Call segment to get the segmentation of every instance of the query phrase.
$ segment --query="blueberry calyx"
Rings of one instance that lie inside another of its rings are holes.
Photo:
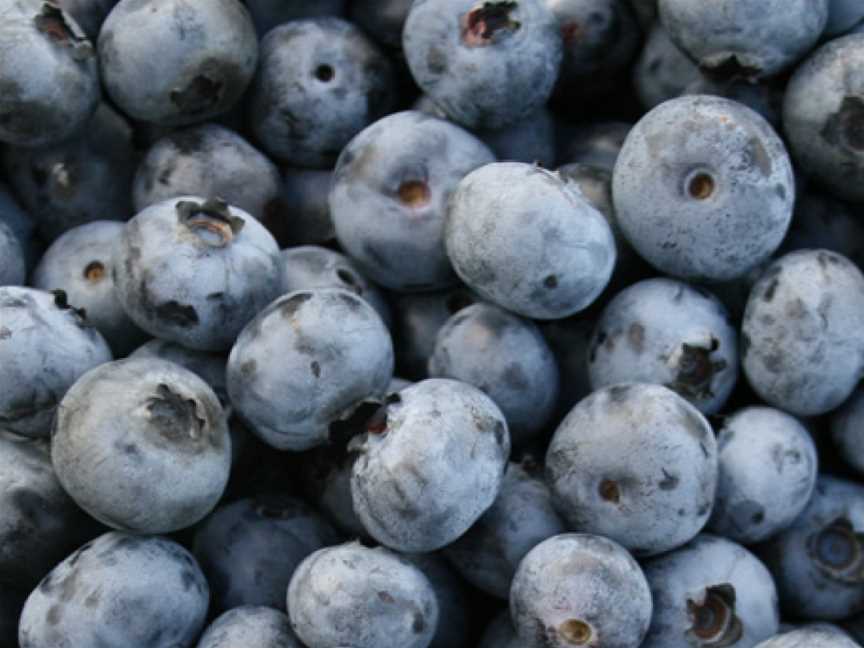
[[[147,403],[147,409],[154,424],[166,439],[180,443],[188,439],[196,442],[201,438],[207,423],[198,413],[198,404],[196,400],[185,398],[165,384],[161,382],[156,389],[156,395],[150,398]]]
[[[70,48],[73,59],[77,61],[82,61],[94,56],[94,49],[91,42],[86,36],[75,33],[65,16],[61,8],[53,2],[44,2],[40,13],[35,16],[34,21],[37,30],[45,35],[53,42],[59,45]]]
[[[511,19],[510,14],[517,8],[518,3],[514,1],[485,1],[481,5],[470,10],[462,19],[462,40],[468,47],[479,47],[491,44],[498,34],[508,34],[516,31],[521,27],[521,23]]]
[[[751,82],[759,78],[763,70],[757,65],[749,63],[738,54],[719,54],[710,60],[704,60],[699,67],[700,71],[710,80],[719,82],[740,80]]]
[[[666,386],[676,392],[689,399],[707,399],[713,397],[711,385],[715,375],[727,368],[727,363],[724,359],[712,360],[711,355],[719,349],[719,342],[716,338],[712,337],[707,347],[694,344],[683,343],[677,355],[672,357],[677,365],[677,374],[674,381]]]
[[[811,536],[808,543],[808,552],[821,571],[830,578],[846,583],[857,585],[864,582],[864,551],[862,551],[861,538],[848,520],[840,518]]]
[[[69,304],[67,293],[63,290],[58,290],[49,291],[54,295],[54,302],[57,307],[62,310],[68,310],[82,321],[86,320],[86,310],[82,308],[76,308]]]
[[[189,201],[181,201],[177,203],[176,208],[179,222],[193,232],[198,240],[211,247],[227,247],[246,224],[244,220],[232,215],[226,202],[217,198],[200,203]]]
[[[864,100],[856,96],[846,96],[837,112],[829,116],[820,134],[828,143],[841,147],[845,147],[856,153],[864,151]]]
[[[200,74],[192,79],[190,83],[181,89],[175,89],[170,92],[170,99],[173,104],[178,107],[183,114],[192,115],[206,113],[215,105],[219,105],[223,100],[225,89],[223,82],[211,78],[205,74]]]
[[[735,613],[736,594],[733,586],[727,583],[706,588],[701,601],[695,601],[691,599],[687,601],[687,612],[692,624],[686,634],[698,647],[722,648],[733,645],[740,640],[743,632],[743,627],[740,620]]]

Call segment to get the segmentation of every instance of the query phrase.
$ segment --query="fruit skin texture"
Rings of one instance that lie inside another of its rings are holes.
[[[449,257],[457,274],[473,290],[486,299],[522,316],[537,319],[559,319],[581,311],[594,302],[609,282],[616,260],[616,248],[611,229],[601,213],[555,173],[525,163],[494,163],[482,167],[463,177],[450,201],[445,228],[445,241]]]
[[[638,648],[648,628],[652,612],[652,601],[647,582],[639,565],[622,546],[607,538],[586,534],[569,533],[554,536],[534,547],[521,562],[514,577],[510,595],[510,613],[519,638],[528,645],[541,645],[553,648],[567,648],[574,645],[601,646],[605,648]],[[587,641],[577,641],[587,635]]]
[[[804,627],[777,635],[758,644],[755,648],[856,648],[860,645],[848,637],[828,629]]]
[[[303,648],[291,629],[289,619],[285,613],[269,607],[242,606],[231,609],[220,616],[209,626],[197,644],[197,648],[235,648],[239,646],[253,646],[257,648]]]
[[[402,43],[408,65],[417,84],[454,121],[469,128],[500,129],[515,123],[542,107],[550,95],[558,76],[563,50],[558,21],[542,0],[521,0],[517,2],[483,2],[475,0],[419,0],[413,3],[402,33]]]
[[[813,416],[825,413],[839,406],[851,395],[864,370],[864,341],[859,333],[864,329],[864,276],[854,264],[842,255],[824,250],[803,250],[790,253],[775,261],[762,275],[751,291],[745,310],[741,334],[742,366],[752,388],[767,403],[797,416]]]
[[[789,227],[796,193],[791,163],[783,143],[764,118],[743,105],[724,98],[700,95],[689,95],[665,102],[645,115],[630,131],[616,162],[613,178],[613,198],[619,225],[632,246],[657,269],[672,276],[702,282],[728,281],[741,276],[767,258],[779,247]]]
[[[438,622],[439,611],[435,594],[429,581],[418,568],[388,549],[382,548],[369,549],[356,541],[319,550],[307,558],[298,568],[288,588],[287,607],[293,629],[305,644],[315,646],[338,646],[349,645],[356,648],[377,648],[388,645],[410,648],[426,648],[433,638]],[[330,605],[320,605],[321,596],[328,598]]]
[[[191,554],[178,544],[160,537],[146,537],[110,532],[83,546],[55,567],[28,598],[22,613],[19,634],[20,648],[75,648],[82,646],[112,645],[133,648],[167,648],[190,645],[200,633],[205,621],[209,596],[208,584]]]
[[[696,536],[708,521],[715,497],[718,470],[716,442],[710,424],[696,408],[672,391],[659,385],[632,383],[602,388],[578,403],[564,419],[554,434],[546,455],[546,478],[552,492],[554,505],[572,529],[599,534],[615,540],[640,557],[654,555],[676,548]]]
[[[371,536],[383,544],[400,551],[414,553],[433,551],[449,544],[464,533],[493,503],[500,489],[510,450],[510,437],[503,414],[491,399],[475,387],[450,379],[428,379],[388,397],[384,405],[368,424],[366,433],[351,440],[351,449],[359,453],[351,473],[351,492],[355,512]]]

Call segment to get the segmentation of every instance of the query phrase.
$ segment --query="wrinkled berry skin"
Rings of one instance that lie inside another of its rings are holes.
[[[827,629],[806,627],[797,629],[777,635],[758,644],[755,648],[857,648],[859,644],[847,637]]]
[[[96,55],[92,45],[76,22],[54,4],[37,0],[8,0],[0,11],[0,81],[4,90],[0,102],[0,141],[16,146],[38,147],[54,143],[69,137],[82,128],[96,109],[101,95]]]
[[[26,261],[21,243],[13,230],[4,222],[0,221],[0,286],[19,286],[24,284],[27,272]]]
[[[164,538],[136,536],[112,531],[83,546],[53,569],[27,599],[21,618],[19,638],[21,648],[77,648],[83,646],[124,646],[130,648],[168,648],[191,645],[203,627],[207,611],[209,592],[208,584],[192,556],[181,546]]]
[[[668,100],[678,97],[691,83],[696,82],[701,78],[698,68],[669,38],[668,34],[660,22],[653,24],[646,41],[633,69],[634,84],[638,98],[644,109],[649,110]]]
[[[759,396],[769,404],[799,416],[813,416],[825,413],[837,407],[847,399],[864,372],[864,342],[859,334],[864,327],[864,276],[854,264],[839,254],[822,250],[803,250],[790,253],[775,261],[763,274],[750,293],[742,325],[742,366],[750,384]]]
[[[69,302],[86,313],[86,321],[103,335],[117,357],[125,356],[147,339],[147,335],[132,322],[123,309],[115,291],[113,276],[113,252],[119,244],[124,230],[124,224],[116,221],[96,221],[74,228],[61,235],[46,251],[34,271],[31,282],[34,287],[47,291],[62,290],[66,293]]]
[[[444,245],[444,225],[448,203],[462,178],[471,171],[494,161],[494,155],[481,141],[454,124],[416,111],[405,111],[383,118],[361,132],[346,147],[337,161],[329,203],[337,237],[344,250],[354,259],[371,279],[392,290],[411,292],[444,288],[456,282]]]
[[[793,417],[779,410],[760,406],[755,406],[742,409],[725,418],[722,426],[718,432],[719,472],[716,501],[708,527],[712,532],[744,544],[751,544],[765,540],[790,525],[806,506],[815,486],[818,468],[816,447],[807,429]]]
[[[546,455],[546,475],[556,508],[572,528],[602,535],[618,541],[638,556],[656,555],[682,545],[694,537],[708,521],[715,496],[718,469],[716,442],[710,424],[695,407],[667,388],[657,385],[633,383],[602,388],[578,403],[556,430]]]
[[[514,2],[475,0],[418,0],[412,6],[402,33],[402,43],[408,65],[417,84],[454,121],[470,128],[500,129],[517,122],[543,106],[553,90],[559,72],[563,51],[558,21],[542,0],[521,0]]]
[[[258,221],[245,212],[217,200],[186,196],[157,203],[138,213],[127,225],[115,254],[114,277],[117,293],[125,311],[139,327],[154,336],[198,350],[221,351],[230,348],[242,328],[281,292],[281,259],[276,241]]]
[[[337,543],[341,539],[327,522],[299,499],[280,494],[263,494],[253,498],[239,500],[220,507],[199,526],[195,534],[194,552],[211,584],[214,604],[218,610],[227,610],[246,605],[264,605],[278,609],[282,607],[287,586],[294,571],[303,559],[318,549]]]
[[[652,383],[665,385],[689,401],[704,414],[713,414],[720,410],[733,390],[738,376],[738,352],[737,335],[724,306],[713,295],[672,279],[656,278],[636,283],[622,291],[606,306],[597,322],[590,348],[588,363],[591,384],[594,389],[629,381]]]
[[[121,0],[108,15],[99,33],[98,44],[100,69],[105,87],[113,100],[125,113],[134,119],[169,126],[176,126],[200,122],[227,112],[239,99],[252,79],[258,59],[258,39],[248,11],[238,0],[215,0],[205,3],[190,4],[182,0],[167,0],[157,3]]]
[[[600,212],[557,174],[524,163],[497,163],[484,166],[467,175],[459,184],[450,201],[445,227],[445,240],[448,254],[456,272],[467,285],[483,297],[512,312],[535,319],[558,319],[574,314],[594,302],[609,282],[616,260],[615,242],[610,227]]]
[[[133,185],[134,206],[136,212],[167,199],[188,195],[217,196],[228,203],[245,211],[259,220],[263,220],[268,203],[276,199],[280,190],[280,175],[276,166],[237,133],[215,124],[207,124],[170,133],[158,141],[149,149],[137,170]]]
[[[644,568],[654,603],[653,618],[643,648],[687,648],[716,645],[740,647],[750,647],[778,633],[779,617],[776,588],[768,570],[755,556],[738,544],[717,536],[704,534],[696,537],[691,543],[665,555],[646,562]],[[701,615],[715,614],[719,621],[712,627],[710,621],[700,624]]]
[[[574,645],[599,646],[606,648],[638,648],[648,628],[652,612],[652,600],[644,574],[638,564],[622,546],[607,538],[586,534],[571,533],[554,536],[534,547],[521,562],[513,580],[510,596],[510,612],[518,636],[527,645],[541,645],[553,648],[567,648]]]
[[[555,358],[535,324],[490,304],[475,304],[461,310],[447,321],[438,333],[434,350],[429,360],[429,377],[453,378],[475,386],[491,397],[505,415],[513,444],[522,444],[534,438],[542,431],[552,415],[557,402],[559,377]]]
[[[84,320],[80,313],[69,306],[64,296],[26,287],[0,287],[0,401],[0,424],[5,429],[25,436],[38,437],[48,436],[57,405],[74,382],[87,371],[112,359],[110,348],[101,335]]]
[[[89,372],[75,383],[60,403],[52,434],[52,462],[59,481],[78,505],[99,521],[118,530],[150,534],[172,532],[195,524],[215,507],[227,484],[231,458],[231,450],[225,414],[214,392],[198,376],[174,363],[161,360],[136,358],[107,363]]]
[[[737,76],[749,79],[759,79],[772,76],[790,67],[815,45],[826,25],[829,0],[722,0],[694,3],[687,0],[659,0],[658,7],[661,21],[673,40],[707,73],[723,78]]]
[[[537,477],[518,464],[509,463],[497,498],[493,504],[465,534],[444,549],[444,554],[457,568],[462,576],[474,586],[498,598],[507,599],[510,592],[512,579],[521,560],[527,553],[542,541],[565,532],[564,524],[552,506],[551,495],[541,476]]]
[[[346,0],[317,0],[311,3],[306,0],[246,0],[246,4],[250,12],[259,36],[263,36],[277,26],[289,21],[331,15],[339,16],[344,13]]]
[[[313,646],[351,646],[355,648],[378,648],[389,645],[411,648],[426,648],[432,640],[438,621],[439,612],[435,594],[428,579],[418,568],[384,547],[372,549],[353,542],[318,550],[301,563],[290,583],[287,595],[287,607],[293,629],[305,644]],[[321,600],[327,600],[329,605],[321,605]]]
[[[630,132],[617,161],[613,176],[613,195],[617,219],[627,239],[647,261],[665,274],[696,281],[727,281],[739,277],[771,255],[781,244],[791,220],[795,191],[791,162],[781,139],[761,116],[741,104],[719,97],[691,95],[665,102],[645,115]]]
[[[250,126],[263,149],[271,155],[291,165],[315,168],[329,168],[349,140],[368,125],[389,112],[394,100],[394,82],[390,62],[362,31],[347,21],[332,17],[287,22],[273,29],[262,40],[260,65],[250,93]]]
[[[771,571],[776,583],[784,616],[791,618],[825,621],[838,621],[864,611],[864,591],[861,564],[864,553],[860,534],[864,531],[864,488],[858,483],[823,474],[818,480],[808,505],[792,524],[758,548],[758,553]]]
[[[860,473],[864,473],[864,419],[864,389],[858,387],[852,395],[833,415],[831,421],[831,433],[834,444],[843,460]]]
[[[492,505],[500,490],[510,450],[509,432],[503,414],[491,399],[475,387],[450,379],[428,379],[388,397],[382,408],[367,424],[366,433],[353,439],[351,449],[360,453],[352,468],[351,487],[354,510],[371,536],[391,548],[410,553],[430,552],[449,544],[464,533]]]
[[[197,648],[236,648],[241,645],[258,648],[303,648],[291,629],[290,622],[286,614],[271,607],[242,606],[232,609],[218,617],[207,629],[197,644]]]
[[[836,197],[855,202],[864,202],[864,142],[861,135],[861,128],[864,121],[864,82],[857,73],[859,62],[864,54],[864,34],[854,34],[830,41],[810,56],[798,67],[790,80],[784,97],[783,116],[784,129],[792,152],[801,169],[814,177]]]
[[[330,424],[350,415],[363,400],[374,400],[383,396],[393,372],[393,345],[386,327],[372,307],[360,297],[343,290],[319,289],[290,293],[279,298],[258,315],[241,333],[229,356],[227,379],[231,402],[252,431],[268,444],[278,449],[299,451],[309,449],[328,441]]]

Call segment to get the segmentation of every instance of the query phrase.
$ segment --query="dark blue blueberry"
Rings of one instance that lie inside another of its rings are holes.
[[[379,42],[387,47],[395,49],[401,47],[403,27],[412,4],[412,0],[352,0],[350,3],[349,18]]]
[[[860,29],[864,23],[864,6],[857,0],[828,0],[828,18],[823,36],[829,38],[836,37]]]
[[[323,16],[341,16],[344,12],[347,0],[317,0],[313,3],[306,0],[246,0],[246,4],[250,12],[259,36],[264,36],[272,29],[286,22],[290,21]]]
[[[27,272],[26,257],[19,238],[9,225],[0,220],[0,286],[19,286],[25,283]]]
[[[699,81],[701,77],[698,68],[670,39],[662,24],[658,22],[651,28],[644,46],[633,69],[634,84],[639,99],[644,109],[649,110],[666,101],[677,97],[692,83]]]
[[[8,186],[0,182],[0,221],[9,227],[18,239],[24,254],[28,272],[35,266],[42,252],[42,246],[36,235],[36,227],[33,220],[21,207],[11,193]]]
[[[438,553],[426,553],[424,554],[404,554],[404,559],[416,566],[428,579],[437,599],[439,612],[436,632],[428,648],[465,648],[469,643],[472,618],[470,593],[464,582]]]
[[[785,86],[771,81],[756,83],[740,80],[714,80],[706,76],[701,77],[687,85],[682,94],[689,95],[710,95],[722,97],[735,101],[744,105],[755,111],[768,121],[775,129],[780,127],[783,98]]]
[[[566,129],[559,141],[559,154],[563,163],[567,164],[578,163],[606,169],[611,173],[624,142],[633,125],[629,123],[616,121],[596,121]]]
[[[333,178],[333,170],[321,170],[290,168],[284,167],[282,171],[281,191],[277,200],[265,213],[262,221],[271,232],[282,247],[306,245],[322,245],[335,240],[335,231],[330,214],[329,194]]]
[[[557,138],[555,117],[547,108],[543,107],[511,125],[497,130],[481,129],[475,131],[475,135],[485,143],[500,161],[512,161],[538,164],[547,168],[553,167],[557,156],[556,145]]]
[[[806,249],[824,249],[836,252],[850,259],[860,268],[864,267],[864,222],[860,219],[855,205],[841,201],[828,194],[809,189],[798,197],[790,229],[781,247],[782,252]]]

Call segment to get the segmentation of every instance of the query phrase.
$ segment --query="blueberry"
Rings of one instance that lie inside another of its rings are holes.
[[[795,618],[828,621],[840,620],[864,611],[864,592],[861,562],[864,557],[861,535],[864,530],[864,510],[861,505],[864,500],[864,487],[854,482],[825,475],[819,477],[813,495],[805,509],[791,525],[758,548],[759,555],[766,562],[776,582],[782,609],[785,614]]]
[[[480,129],[474,132],[493,152],[498,159],[504,161],[513,161],[537,164],[549,168],[554,166],[556,158],[556,124],[554,116],[546,107],[537,110],[510,126],[495,130]]]
[[[341,16],[345,11],[346,0],[319,0],[310,3],[306,0],[246,0],[246,4],[251,14],[253,21],[260,37],[264,35],[277,26],[289,21],[330,15]]]
[[[136,172],[133,189],[135,211],[140,211],[152,205],[178,196],[193,195],[217,196],[262,221],[269,203],[277,199],[280,189],[280,175],[275,165],[239,135],[213,123],[172,132],[158,141],[149,149]]]
[[[803,249],[825,249],[839,253],[854,262],[859,268],[864,267],[864,224],[858,216],[855,206],[837,199],[828,194],[813,190],[808,190],[801,195],[796,202],[795,211],[790,229],[781,247],[781,251],[786,252]]]
[[[430,648],[465,648],[468,644],[470,625],[472,619],[468,588],[460,578],[440,555],[433,553],[424,554],[404,554],[404,559],[416,566],[427,578],[435,594],[439,611],[437,627],[432,641],[429,645]]]
[[[573,529],[603,535],[615,540],[639,556],[655,555],[682,545],[694,537],[707,523],[714,501],[718,470],[717,449],[711,426],[695,407],[672,391],[662,386],[633,383],[602,388],[577,404],[556,430],[546,455],[546,474],[555,506]]]
[[[207,582],[193,557],[178,544],[159,537],[142,537],[112,531],[83,546],[56,566],[30,595],[22,613],[19,634],[20,648],[73,648],[81,646],[124,646],[130,648],[165,648],[190,645],[199,634],[205,622],[209,594]]]
[[[139,347],[130,354],[129,358],[151,358],[165,360],[176,364],[190,371],[206,382],[218,397],[223,406],[228,405],[226,377],[226,357],[220,354],[191,350],[174,343],[162,340],[154,339]]]
[[[100,96],[99,76],[96,57],[92,44],[74,20],[54,3],[37,0],[14,0],[5,2],[0,12],[0,84],[4,90],[0,102],[0,141],[12,145],[34,147],[51,144],[71,136],[82,127],[96,109]]]
[[[364,401],[382,397],[393,374],[393,348],[389,333],[374,309],[360,297],[343,290],[319,289],[290,293],[279,298],[258,315],[242,332],[232,350],[228,365],[228,390],[233,405],[252,431],[276,449],[305,450],[328,441],[330,424],[348,417]]]
[[[567,185],[557,174],[522,163],[498,163],[486,165],[469,174],[461,181],[451,199],[445,226],[445,238],[447,250],[456,272],[465,283],[483,297],[517,314],[538,319],[554,319],[568,316],[586,308],[600,295],[610,279],[616,258],[614,238],[605,219],[580,193]]]
[[[304,494],[329,521],[347,537],[369,540],[369,535],[354,510],[351,493],[351,475],[353,464],[358,455],[347,452],[347,445],[350,440],[350,435],[348,439],[336,439],[328,446],[317,447],[301,464],[301,486]],[[349,429],[349,435],[361,431],[353,425]]]
[[[565,532],[564,524],[552,506],[550,490],[542,480],[542,472],[539,478],[518,464],[510,462],[497,498],[493,504],[465,534],[444,549],[444,555],[452,562],[467,581],[479,589],[504,600],[509,597],[512,579],[521,560],[530,550],[547,539]]]
[[[737,335],[722,304],[713,295],[672,279],[656,278],[636,283],[621,292],[606,306],[597,322],[590,348],[588,370],[593,389],[629,381],[663,384],[676,392],[706,414],[713,414],[720,410],[732,392],[738,376],[738,350]]]
[[[562,57],[562,42],[557,20],[542,0],[493,1],[483,0],[423,0],[414,2],[404,26],[402,41],[407,63],[416,82],[451,119],[470,128],[499,129],[517,122],[541,107],[550,96],[557,78]]]
[[[742,105],[723,98],[698,95],[667,101],[644,116],[630,132],[614,168],[613,195],[619,225],[634,248],[650,263],[663,272],[681,278],[704,281],[727,281],[742,275],[768,257],[779,247],[790,223],[795,195],[791,162],[781,139],[761,116]]]
[[[339,18],[326,17],[288,22],[271,30],[261,41],[261,62],[250,93],[250,126],[264,150],[287,163],[302,167],[326,168],[332,165],[340,151],[354,135],[389,111],[394,100],[394,79],[389,61],[359,28]]]
[[[0,425],[7,430],[23,435],[37,437],[48,436],[57,405],[74,382],[87,371],[112,359],[111,352],[106,342],[95,329],[86,324],[81,312],[69,306],[63,292],[53,293],[22,287],[0,287],[0,402]]]
[[[103,23],[98,39],[99,61],[104,84],[113,101],[128,115],[134,119],[172,126],[197,123],[227,112],[239,99],[252,79],[258,59],[258,41],[248,10],[237,0],[219,0],[190,4],[184,0],[164,0],[155,3],[138,0],[120,0]]]
[[[831,38],[850,32],[864,24],[864,8],[858,0],[828,0],[828,19],[823,36]]]
[[[389,645],[407,648],[425,648],[433,638],[439,617],[438,605],[431,584],[419,569],[389,550],[382,548],[370,549],[355,542],[318,550],[301,563],[290,583],[287,596],[288,611],[293,629],[304,643],[313,646],[351,646],[355,648],[378,648]]]
[[[806,506],[816,482],[817,472],[817,450],[806,428],[792,416],[768,407],[754,406],[739,410],[726,418],[718,432],[719,472],[716,500],[708,528],[713,532],[735,541],[747,544],[763,541],[790,525]]]
[[[492,400],[477,388],[454,380],[430,379],[416,384],[390,397],[366,424],[366,433],[352,440],[351,448],[360,454],[352,468],[351,487],[354,510],[371,536],[383,544],[402,551],[416,553],[436,550],[452,542],[470,528],[493,503],[500,489],[510,449],[509,433],[502,413]]]
[[[698,536],[689,544],[665,555],[646,562],[644,568],[654,603],[653,618],[643,648],[683,648],[719,646],[751,647],[777,633],[779,622],[776,588],[768,570],[755,556],[739,545],[726,539],[707,534]]]
[[[447,205],[460,180],[471,171],[494,160],[493,154],[481,141],[451,123],[414,111],[405,111],[381,119],[357,135],[342,152],[337,163],[329,203],[337,236],[344,250],[355,260],[371,279],[390,289],[402,291],[422,291],[446,287],[456,281],[444,248],[444,224]]]
[[[775,128],[779,128],[781,120],[784,86],[777,83],[764,82],[756,83],[740,80],[717,81],[706,76],[702,76],[686,86],[682,94],[689,95],[712,95],[726,98],[742,104],[758,113]]]
[[[127,225],[115,253],[114,278],[118,296],[125,311],[138,326],[154,336],[198,350],[220,351],[230,348],[242,328],[281,292],[281,260],[276,242],[261,224],[248,214],[217,199],[182,197],[155,204],[138,213]]]
[[[367,279],[350,259],[341,253],[323,247],[310,245],[291,248],[282,251],[283,266],[282,277],[282,290],[287,293],[302,290],[329,288],[346,290],[360,296],[374,308],[385,324],[389,325],[391,318],[389,306],[381,290]]]
[[[584,316],[546,322],[541,323],[541,331],[554,355],[559,369],[559,401],[556,413],[559,420],[578,402],[591,393],[588,365],[590,343],[595,325],[594,317]]]
[[[825,27],[828,15],[828,0],[720,0],[708,3],[693,3],[688,0],[659,0],[658,5],[661,20],[673,40],[707,73],[723,78],[738,77],[749,79],[758,79],[777,74],[794,64],[815,45]]]
[[[554,356],[536,325],[491,304],[475,304],[457,312],[442,327],[438,333],[434,350],[429,360],[429,376],[455,379],[474,385],[490,396],[500,408],[506,419],[513,444],[522,444],[538,435],[551,418],[557,401],[559,376]]]
[[[510,595],[510,612],[519,638],[527,645],[541,645],[553,648],[565,648],[569,646],[602,646],[606,648],[637,648],[645,636],[651,618],[652,600],[644,574],[637,563],[623,547],[608,538],[585,534],[561,534],[548,539],[533,548],[520,563],[514,579]]]
[[[352,21],[362,28],[379,42],[390,48],[396,49],[401,47],[403,27],[412,4],[412,0],[351,0],[349,15]]]
[[[124,224],[116,221],[95,221],[69,230],[58,238],[43,255],[32,276],[32,286],[44,290],[61,290],[65,292],[70,302],[85,311],[87,322],[101,333],[118,357],[124,356],[146,340],[146,334],[134,325],[123,309],[115,291],[113,276],[113,252],[119,244],[124,230]]]
[[[855,34],[832,40],[812,54],[795,72],[790,80],[784,97],[783,120],[787,138],[796,162],[838,198],[859,202],[864,201],[864,103],[861,97],[864,90],[864,82],[856,76],[857,63],[864,54],[864,35]]]
[[[566,129],[559,143],[561,160],[567,164],[578,163],[606,169],[611,173],[624,142],[633,125],[627,122],[611,121],[593,121],[578,126]]]
[[[522,644],[518,637],[514,628],[510,617],[509,610],[505,610],[493,618],[485,630],[478,648],[521,648]]]
[[[72,17],[89,39],[95,41],[104,20],[118,0],[55,0],[55,4],[59,5],[62,10]]]
[[[253,646],[257,648],[303,648],[291,629],[289,619],[285,613],[269,607],[242,606],[232,609],[218,617],[207,629],[197,644],[197,648],[236,648],[240,646]]]
[[[634,85],[642,107],[649,110],[670,99],[678,97],[691,83],[698,82],[701,77],[697,66],[672,42],[662,24],[658,22],[651,28],[644,46],[633,69]]]
[[[27,271],[25,254],[18,237],[8,224],[0,220],[0,286],[19,286],[25,283]]]
[[[845,404],[833,414],[831,421],[831,434],[834,444],[844,461],[860,473],[864,473],[864,441],[862,419],[864,415],[864,389],[858,387]]]
[[[742,328],[742,366],[750,384],[760,397],[769,404],[800,416],[811,416],[825,413],[837,407],[849,397],[862,374],[864,348],[860,333],[864,325],[864,276],[854,264],[839,254],[823,250],[802,250],[785,255],[772,264],[753,287],[746,307]]]
[[[5,184],[0,181],[0,221],[9,227],[18,239],[24,253],[27,269],[32,269],[36,264],[42,251],[40,241],[36,239],[35,224],[30,215],[24,212]]]
[[[755,648],[855,648],[860,645],[848,637],[840,636],[834,632],[820,628],[803,628],[777,635],[758,644]]]
[[[263,220],[282,247],[301,245],[320,245],[335,240],[335,231],[330,214],[329,194],[333,178],[333,170],[319,170],[292,168],[283,168],[280,194],[277,202]]]
[[[52,461],[60,483],[81,508],[103,523],[118,530],[145,533],[165,533],[188,527],[200,520],[215,507],[225,488],[230,467],[231,450],[225,414],[215,394],[198,376],[174,363],[151,358],[135,358],[105,364],[87,373],[73,385],[60,403],[52,434]]]
[[[247,499],[242,499],[220,507],[204,520],[195,533],[194,552],[211,584],[215,610],[225,610],[247,605],[263,605],[278,609],[284,605],[285,593],[292,575],[302,560],[318,549],[338,543],[339,537],[329,524],[299,499],[282,494],[266,493]]]

